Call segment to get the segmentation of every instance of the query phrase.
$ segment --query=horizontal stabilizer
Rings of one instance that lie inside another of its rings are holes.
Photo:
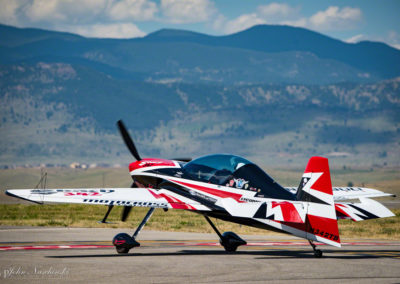
[[[390,196],[395,197],[395,195],[390,193],[386,193],[376,189],[360,187],[333,187],[333,195],[334,201],[338,201],[356,199],[365,197],[366,198],[386,197]],[[295,187],[286,187],[284,188],[294,194],[298,193],[297,192],[297,188]]]
[[[354,221],[361,221],[371,219],[380,218],[391,217],[395,216],[390,210],[380,203],[374,200],[367,198],[360,198],[361,203],[336,203],[335,206],[337,214],[338,219],[351,219]]]

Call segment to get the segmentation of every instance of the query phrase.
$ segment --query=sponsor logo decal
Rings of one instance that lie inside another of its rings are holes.
[[[85,203],[91,203],[104,204],[122,206],[143,207],[165,208],[168,208],[168,205],[164,202],[153,202],[133,201],[112,200],[94,199],[83,199],[84,204]]]
[[[163,161],[143,161],[139,163],[139,166],[144,167],[150,166],[156,164],[165,164],[165,162]]]
[[[250,202],[261,202],[261,201],[248,198],[244,197],[241,197],[240,199],[241,201]]]
[[[243,180],[245,179],[239,178],[238,179],[232,178],[226,185],[226,186],[231,187],[235,187],[239,189],[248,189],[249,185],[249,181]]]
[[[66,192],[65,191],[64,196],[101,196],[103,195],[98,192]]]
[[[334,186],[333,191],[346,191],[344,192],[353,191],[365,191],[362,188],[358,187],[359,188],[351,187],[346,187],[348,188],[340,187],[335,187]]]
[[[189,192],[191,195],[196,196],[211,202],[214,203],[218,202],[216,201],[218,200],[213,198],[200,193],[194,190],[190,189]]]
[[[114,192],[115,192],[115,190],[109,189],[99,189],[101,190],[95,189],[58,189],[54,190],[51,190],[51,193],[42,193],[43,191],[42,189],[41,192],[36,192],[34,193],[41,194],[49,194],[60,193],[64,193],[64,196],[101,196],[104,194],[108,194]]]
[[[180,178],[182,177],[183,173],[184,172],[179,171],[175,173],[174,176]]]

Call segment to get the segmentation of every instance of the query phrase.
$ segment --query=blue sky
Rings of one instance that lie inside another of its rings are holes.
[[[142,36],[162,28],[173,28],[191,30],[208,34],[217,35],[230,34],[247,28],[257,24],[281,24],[304,27],[349,42],[357,42],[363,40],[381,41],[400,49],[400,0],[383,0],[379,1],[365,0],[330,1],[322,0],[296,1],[226,0],[71,0],[0,0],[0,23],[21,27],[34,27],[76,33],[91,37],[101,37],[128,38]]]

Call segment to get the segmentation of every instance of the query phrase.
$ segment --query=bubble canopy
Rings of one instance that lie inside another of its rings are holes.
[[[274,198],[294,200],[294,195],[290,193],[277,183],[267,174],[263,170],[253,163],[241,157],[228,154],[215,154],[213,155],[209,155],[198,158],[184,165],[183,170],[185,178],[188,178],[200,181],[219,185],[235,187],[239,189],[244,189],[256,191],[256,196],[265,197],[274,197]]]
[[[198,158],[186,164],[183,168],[184,172],[194,178],[199,180],[218,184],[222,184],[225,180],[241,167],[245,165],[252,164],[251,162],[241,157],[233,155],[227,154],[217,154],[213,155],[209,155]]]
[[[216,154],[212,155],[209,155],[198,158],[186,164],[183,168],[184,172],[192,178],[202,181],[217,184],[223,184],[235,171],[241,167],[253,163],[243,158],[238,156],[226,154]]]
[[[216,170],[228,170],[232,172],[236,170],[241,166],[247,164],[251,164],[251,162],[241,157],[233,155],[227,154],[215,154],[213,155],[209,155],[197,158],[186,164],[184,168],[190,168],[193,164],[204,166]]]

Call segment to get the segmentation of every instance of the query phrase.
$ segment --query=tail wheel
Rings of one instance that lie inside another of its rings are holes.
[[[318,249],[314,251],[314,256],[317,258],[321,258],[323,254],[321,250]]]

